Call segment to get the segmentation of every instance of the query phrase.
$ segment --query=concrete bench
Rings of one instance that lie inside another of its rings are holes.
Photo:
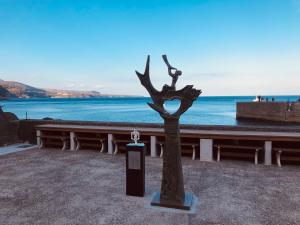
[[[42,134],[38,137],[40,138],[40,142],[39,149],[43,148],[45,146],[46,142],[47,139],[54,140],[58,140],[62,141],[62,146],[61,150],[63,151],[66,150],[67,144],[68,140],[69,142],[69,137],[65,135],[67,134],[57,135],[50,135]]]
[[[253,150],[254,152],[254,161],[255,165],[258,164],[258,155],[259,151],[263,149],[263,147],[261,146],[248,146],[238,145],[220,144],[216,144],[213,146],[217,148],[217,161],[219,162],[221,159],[221,149],[240,149]],[[231,156],[248,157],[252,157],[252,154],[245,154],[245,153],[241,155],[240,153],[229,153],[223,152],[222,154],[226,156]]]
[[[290,148],[279,147],[275,147],[271,150],[275,151],[276,155],[276,160],[278,168],[279,167],[283,166],[281,164],[281,160],[282,158],[289,161],[295,161],[299,162],[300,161],[300,157],[289,157],[287,156],[283,157],[281,156],[282,152],[295,153],[300,153],[300,149]]]
[[[181,145],[182,147],[186,146],[191,147],[192,156],[192,160],[195,160],[196,156],[196,149],[199,145],[198,143],[186,142],[182,142]],[[165,143],[160,141],[156,143],[160,145],[160,155],[161,159],[163,157],[164,145]]]
[[[105,149],[105,142],[107,139],[100,136],[96,137],[88,137],[75,135],[74,139],[76,144],[75,152],[76,151],[77,151],[81,148],[83,141],[84,143],[84,144],[89,146],[98,147],[100,144],[100,152],[103,153]],[[96,140],[96,144],[95,142]]]

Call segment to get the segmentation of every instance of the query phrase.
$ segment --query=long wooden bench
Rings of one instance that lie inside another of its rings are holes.
[[[283,157],[281,156],[282,152],[295,153],[300,153],[300,149],[290,148],[278,147],[274,147],[272,150],[276,152],[276,158],[277,166],[280,167],[282,166],[281,161],[282,157],[285,160],[291,161],[295,161],[299,162],[300,161],[300,157],[291,157],[285,156]]]
[[[75,139],[76,146],[75,150],[78,151],[81,147],[83,142],[85,142],[84,144],[89,146],[98,147],[100,143],[100,152],[103,153],[105,149],[105,142],[107,139],[100,136],[96,137],[92,137],[78,136],[77,135],[73,138]],[[87,143],[84,141],[92,141],[92,143]],[[99,143],[94,143],[95,141]]]
[[[69,140],[69,137],[64,134],[60,135],[53,135],[41,134],[40,137],[41,142],[40,140],[40,142],[39,149],[43,148],[45,146],[46,142],[47,139],[54,140],[58,140],[62,141],[62,146],[61,150],[63,151],[66,150],[67,144]]]
[[[258,164],[258,154],[260,150],[263,150],[263,147],[261,146],[249,146],[239,145],[221,144],[214,144],[214,148],[215,146],[217,149],[217,161],[219,162],[221,159],[221,149],[240,149],[253,150],[254,152],[254,163],[257,164]],[[222,154],[226,156],[229,156],[250,157],[253,155],[245,154],[241,155],[240,153],[227,153],[223,152]]]
[[[182,142],[181,145],[182,147],[187,146],[192,148],[192,160],[195,160],[196,156],[196,149],[199,145],[198,143],[188,142]],[[164,147],[165,142],[162,141],[158,141],[157,143],[160,147],[160,156],[162,159],[163,155]]]

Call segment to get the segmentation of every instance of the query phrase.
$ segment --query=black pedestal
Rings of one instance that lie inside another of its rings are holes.
[[[143,197],[145,192],[145,147],[143,143],[133,144],[135,143],[131,143],[126,145],[126,195],[136,196]]]
[[[153,206],[157,206],[171,208],[181,209],[186,210],[190,210],[193,204],[193,198],[194,198],[192,193],[190,192],[185,192],[185,196],[184,203],[183,205],[178,205],[169,203],[165,203],[160,201],[160,192],[156,192],[151,202],[152,207]]]

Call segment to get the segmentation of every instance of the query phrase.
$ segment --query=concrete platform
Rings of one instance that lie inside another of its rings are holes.
[[[164,224],[204,224],[208,225],[225,224],[247,224],[251,225],[266,224],[270,225],[287,224],[300,224],[300,166],[287,166],[280,168],[274,166],[266,167],[262,165],[256,166],[249,162],[225,161],[218,163],[213,163],[194,161],[188,158],[183,158],[184,180],[186,191],[192,191],[200,201],[194,214],[163,212],[144,206],[149,205],[152,193],[160,189],[162,162],[160,158],[146,158],[146,198],[126,196],[125,191],[125,158],[123,153],[115,156],[101,154],[97,152],[83,150],[76,152],[63,151],[53,149],[43,150],[34,149],[0,156],[0,224],[10,225],[29,224],[41,225],[84,224],[128,224],[132,225],[153,224],[157,225]]]

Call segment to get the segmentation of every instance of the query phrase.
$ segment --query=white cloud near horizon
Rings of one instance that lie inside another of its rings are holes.
[[[102,84],[96,83],[97,84],[89,83],[69,83],[71,84],[67,84],[64,88],[63,86],[62,89],[69,90],[87,91],[98,91],[102,89],[104,89],[110,87],[106,84]]]
[[[196,87],[202,89],[204,95],[254,95],[260,94],[265,95],[282,95],[287,94],[296,95],[300,94],[299,83],[300,85],[300,56],[296,55],[292,55],[278,54],[271,57],[258,56],[246,57],[226,57],[211,59],[201,59],[198,64],[187,66],[186,77],[181,83],[181,87],[185,84],[183,83],[195,84]]]

